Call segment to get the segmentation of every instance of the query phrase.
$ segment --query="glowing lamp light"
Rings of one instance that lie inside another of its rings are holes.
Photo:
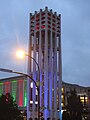
[[[25,54],[23,50],[20,50],[16,52],[16,56],[21,59],[25,58],[24,57],[24,53]]]

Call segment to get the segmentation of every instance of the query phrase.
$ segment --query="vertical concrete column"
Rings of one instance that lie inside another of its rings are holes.
[[[39,80],[42,84],[42,50],[41,46],[42,48],[41,44],[42,36],[41,23],[42,19],[41,21],[42,14],[41,16],[42,12],[42,9],[40,9],[40,15],[39,28],[39,61],[38,59],[40,71],[40,77],[39,75],[40,79],[39,77],[40,80]],[[42,103],[41,102],[43,102],[42,99],[42,86],[40,85],[40,109],[42,107]]]
[[[47,110],[48,106],[48,35],[47,22],[47,7],[45,10],[45,41],[44,54],[45,52],[44,57],[44,105],[46,108],[44,111],[44,120],[47,120],[48,116],[48,108]]]
[[[31,114],[30,109],[30,98],[31,100],[30,95],[31,95],[30,88],[30,82],[31,84],[30,79],[31,78],[27,78],[27,120],[29,120],[30,116],[30,112]],[[29,46],[28,55],[32,56],[31,55],[31,49],[32,37],[30,32],[31,30],[31,26],[30,28],[31,22],[31,18],[32,14],[30,12],[30,18],[29,29],[30,27],[29,32]],[[30,76],[31,68],[31,60],[28,56],[28,70],[27,72]]]
[[[33,99],[32,110],[33,120],[36,118],[35,114],[36,104],[35,106],[36,96],[36,87],[34,83],[33,84],[33,90],[32,101]],[[37,38],[36,33],[36,18],[37,12],[35,10],[34,23],[34,47],[33,56],[32,56],[36,61],[36,36]],[[35,82],[36,80],[36,64],[33,60],[33,78]]]
[[[55,29],[56,29],[55,33],[54,42],[54,118],[57,118],[57,31],[56,33],[57,29],[57,22],[55,22],[55,26],[56,26]],[[55,11],[55,21],[57,20],[56,13]]]
[[[50,73],[49,86],[49,92],[50,90],[49,99],[49,103],[50,115],[50,119],[52,120],[52,96],[53,82],[53,60],[52,56],[53,58],[52,54],[53,50],[52,45],[52,29],[51,31],[51,41],[50,39],[51,43],[50,54],[50,67],[51,65],[50,69]]]
[[[51,13],[51,23],[50,36],[50,54],[49,58],[50,56],[49,63],[50,68],[49,75],[49,108],[50,112],[49,116],[50,120],[52,120],[52,115],[53,117],[52,112],[52,91],[53,85],[52,87],[53,83],[52,85],[53,79],[53,53],[52,55],[53,51],[53,46],[52,33],[53,35],[52,30],[52,10],[50,11]]]
[[[58,57],[59,65],[59,88],[60,94],[59,92],[59,97],[60,105],[59,103],[60,116],[60,120],[62,120],[62,113],[61,115],[62,109],[62,105],[61,107],[62,100],[61,95],[62,97],[62,90],[61,92],[62,86],[62,59],[61,55],[62,57],[61,52],[61,16],[59,14],[60,20],[60,29],[59,42],[59,59]]]

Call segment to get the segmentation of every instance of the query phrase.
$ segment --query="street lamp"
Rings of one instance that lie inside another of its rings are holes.
[[[0,68],[0,71],[3,72],[13,73],[25,76],[31,79],[34,83],[37,89],[38,93],[38,120],[40,120],[39,114],[40,112],[40,107],[39,104],[40,106],[39,102],[40,104],[39,100],[40,90],[39,92],[39,87],[35,81],[30,75],[20,72],[15,71],[8,69]]]
[[[27,74],[20,72],[15,71],[8,69],[0,68],[0,71],[3,72],[13,73],[25,76],[30,78],[34,83],[37,88],[38,88],[37,84],[31,76]]]
[[[24,58],[24,56],[26,56],[28,57],[34,61],[38,68],[38,81],[37,82],[34,81],[36,85],[38,91],[38,120],[40,120],[40,116],[39,115],[40,114],[40,89],[39,86],[37,84],[39,84],[40,85],[40,68],[39,68],[39,65],[36,60],[33,57],[25,53],[25,54],[23,50],[20,50],[16,52],[16,56],[21,59]],[[28,99],[29,99],[29,90],[30,90],[29,85],[30,83],[29,83],[29,79],[27,83],[27,93],[28,93]],[[27,105],[27,114],[28,114],[28,112],[29,110],[28,110],[28,105]],[[27,115],[28,116],[28,115]]]
[[[25,57],[23,56],[26,56],[33,60],[36,64],[38,68],[38,83],[40,79],[40,70],[39,65],[33,57],[23,52],[25,51],[21,50],[20,50],[16,52],[16,56],[21,59]]]

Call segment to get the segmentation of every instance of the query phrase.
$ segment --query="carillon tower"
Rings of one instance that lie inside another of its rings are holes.
[[[52,11],[52,8],[50,11],[46,6],[45,10],[40,9],[40,10],[38,13],[36,10],[34,14],[30,13],[30,24],[29,43],[29,55],[33,57],[37,62],[39,66],[40,70],[40,78],[38,82],[38,70],[37,66],[32,59],[29,62],[29,67],[30,71],[28,72],[32,73],[32,76],[36,83],[40,83],[39,90],[40,88],[40,111],[42,115],[41,117],[45,119],[43,120],[56,120],[60,119],[61,120],[61,97],[62,79],[62,69],[61,50],[61,17],[60,13],[59,15],[55,12]],[[37,102],[38,93],[34,84],[35,83],[30,82],[30,89],[29,102],[30,104],[28,110],[29,108],[29,115],[32,120],[33,120],[37,119],[38,107],[38,100]]]

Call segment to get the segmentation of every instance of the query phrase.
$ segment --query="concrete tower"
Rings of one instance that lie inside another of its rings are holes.
[[[38,13],[36,10],[34,14],[30,14],[30,30],[29,37],[30,35],[29,42],[29,54],[36,60],[39,65],[40,69],[40,77],[39,81],[41,82],[40,87],[40,108],[45,108],[40,110],[42,112],[44,120],[48,120],[48,119],[52,120],[56,120],[60,119],[61,120],[61,97],[62,79],[62,71],[61,52],[61,14],[57,15],[57,13],[52,11],[53,10],[48,10],[47,6],[45,9],[45,10],[40,9],[40,10]],[[37,93],[35,85],[32,83],[30,83],[30,94],[29,98],[30,102],[30,118],[34,119],[37,118],[37,109],[38,105],[37,100],[38,93]],[[31,59],[29,63],[30,71],[32,74],[33,79],[37,82],[38,80],[38,70],[36,65]]]

